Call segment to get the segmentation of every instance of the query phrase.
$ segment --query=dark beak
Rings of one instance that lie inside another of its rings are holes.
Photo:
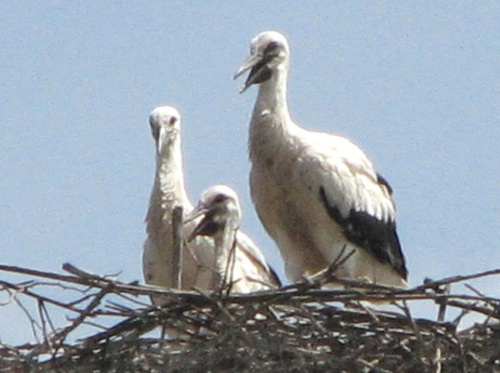
[[[233,79],[236,79],[248,70],[252,69],[251,70],[246,80],[239,93],[243,93],[249,87],[257,82],[261,81],[261,77],[265,70],[265,64],[263,56],[258,54],[250,56],[236,72],[233,77]]]
[[[207,209],[203,206],[198,206],[190,213],[189,213],[185,220],[185,223],[192,221],[201,216],[203,217],[189,235],[186,242],[190,242],[197,236],[213,236],[218,229],[220,229],[219,225],[214,221],[213,216],[209,209]]]

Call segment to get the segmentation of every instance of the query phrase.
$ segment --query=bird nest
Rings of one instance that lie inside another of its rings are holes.
[[[500,299],[485,296],[469,284],[472,280],[488,276],[499,276],[500,270],[427,282],[410,290],[397,290],[351,281],[344,281],[345,290],[322,290],[320,280],[309,281],[277,290],[244,295],[209,294],[193,291],[179,291],[117,281],[107,276],[95,276],[65,263],[62,268],[70,274],[50,273],[0,264],[0,270],[9,277],[22,276],[23,280],[18,282],[0,281],[1,307],[17,307],[26,317],[26,323],[18,326],[32,329],[34,342],[11,347],[0,341],[0,372],[275,372],[500,372]],[[437,315],[435,320],[415,318],[411,311],[422,302],[433,305]],[[165,297],[165,304],[160,307],[151,306],[146,296]],[[474,316],[476,323],[469,327],[464,326],[466,316]],[[449,289],[465,288],[462,293],[456,294]],[[43,295],[55,287],[56,295]],[[385,302],[382,311],[376,304]]]

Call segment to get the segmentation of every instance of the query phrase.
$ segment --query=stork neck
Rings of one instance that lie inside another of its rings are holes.
[[[175,202],[184,205],[189,202],[184,186],[184,180],[181,147],[180,141],[178,139],[170,146],[165,146],[161,153],[157,155],[157,164],[155,182],[157,185],[157,189],[160,193],[163,200]]]
[[[288,75],[286,66],[281,66],[281,68],[275,72],[270,79],[260,85],[256,104],[254,110],[254,115],[264,115],[267,111],[273,114],[281,116],[285,122],[290,122],[290,117],[287,102],[287,75]]]
[[[289,135],[296,125],[292,121],[288,110],[287,101],[287,68],[279,70],[267,81],[260,85],[257,99],[255,104],[249,131],[249,151],[252,162],[259,160],[268,159],[272,158],[281,146],[286,146],[284,140],[289,139]]]

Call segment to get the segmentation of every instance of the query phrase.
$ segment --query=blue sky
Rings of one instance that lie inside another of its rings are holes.
[[[228,183],[238,191],[244,211],[242,228],[258,243],[271,263],[284,278],[280,255],[258,221],[249,197],[246,143],[249,118],[257,89],[238,94],[242,81],[232,81],[232,75],[248,54],[250,39],[262,30],[275,29],[287,35],[292,51],[288,101],[293,118],[305,128],[345,135],[362,147],[394,188],[398,212],[398,229],[413,285],[420,284],[424,277],[438,278],[500,267],[500,5],[495,1],[343,2],[286,2],[116,1],[30,2],[17,1],[0,3],[1,121],[0,152],[0,251],[2,263],[58,272],[67,261],[83,269],[100,274],[119,273],[122,281],[142,280],[141,251],[145,236],[143,223],[153,179],[155,151],[146,118],[155,105],[174,104],[183,116],[183,146],[187,188],[194,203],[203,190],[216,183]],[[481,290],[499,295],[497,279],[481,282]],[[16,313],[0,309],[10,323]]]

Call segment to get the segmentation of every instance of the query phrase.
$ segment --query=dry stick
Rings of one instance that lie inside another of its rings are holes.
[[[37,331],[36,327],[37,328],[41,329],[41,327],[31,315],[28,310],[15,295],[12,298],[14,301],[21,309],[27,317],[30,322],[31,329],[34,337],[37,341],[39,343],[40,343],[40,339],[38,337]],[[7,293],[8,291],[10,295],[11,293],[11,289],[7,288]]]
[[[64,281],[72,283],[77,283],[81,284],[83,281],[71,276],[67,276],[50,272],[40,271],[16,266],[12,266],[0,264],[0,271],[4,271],[9,272],[22,274],[31,275],[38,277],[47,278]],[[64,264],[63,267],[64,270]]]
[[[369,315],[372,319],[372,321],[376,323],[380,323],[380,320],[373,310],[368,307],[364,304],[360,302],[359,301],[358,306],[365,311],[367,315]]]
[[[448,302],[461,300],[479,302],[485,300],[481,297],[468,295],[440,295],[404,290],[383,288],[382,291],[360,292],[357,290],[324,290],[308,289],[307,291],[300,289],[291,289],[267,291],[245,294],[232,294],[226,299],[226,303],[242,304],[251,304],[257,302],[265,302],[286,304],[289,302],[293,303],[300,302],[340,302],[365,300],[369,301],[428,300],[435,300],[438,298],[446,298]],[[117,291],[121,291],[142,294],[167,294],[180,301],[193,302],[200,306],[207,305],[207,300],[198,293],[190,291],[166,291],[152,286],[132,287],[125,284],[115,283]],[[475,306],[484,313],[495,317],[494,312],[490,309]],[[493,302],[500,302],[500,299],[494,298],[487,298]],[[457,307],[462,308],[463,304]]]
[[[201,296],[206,297],[207,300],[209,300],[211,305],[219,311],[222,315],[226,316],[227,320],[228,320],[230,325],[234,327],[241,332],[242,337],[253,347],[255,347],[255,342],[248,333],[246,333],[244,329],[236,320],[231,314],[228,310],[228,308],[215,298],[210,297],[202,293]]]
[[[159,346],[160,350],[162,350],[165,342],[165,338],[167,331],[167,325],[165,320],[162,324],[160,337],[160,341]]]
[[[440,338],[439,340],[438,338],[435,355],[432,363],[435,367],[435,373],[441,373],[442,368],[441,361],[441,355],[442,355]],[[438,318],[438,322],[440,323],[444,322],[446,310],[447,302],[446,298],[440,298],[440,297],[436,299],[436,303],[439,304]],[[450,294],[451,284],[447,283],[445,287],[444,293],[448,295]]]
[[[151,303],[149,302],[142,301],[132,297],[131,296],[122,294],[122,292],[118,292],[117,295],[121,298],[126,300],[127,301],[135,304],[142,307],[147,307],[151,306]],[[111,303],[113,303],[112,301]]]
[[[365,292],[361,293],[357,290],[319,290],[311,289],[306,292],[301,289],[282,290],[261,292],[250,294],[234,294],[227,298],[227,303],[244,304],[269,301],[270,302],[285,303],[290,302],[294,303],[298,301],[307,302],[332,301],[339,302],[367,300],[383,300],[387,301],[406,300],[435,300],[438,298],[445,298],[449,301],[458,300],[475,301],[473,302],[485,301],[480,297],[468,295],[440,295],[417,292],[410,290],[392,290],[387,288],[383,288],[383,292],[379,291]],[[186,301],[195,303],[201,306],[207,304],[206,298],[195,292],[187,291],[177,291],[149,286],[134,286],[117,282],[111,282],[115,285],[116,291],[129,292],[132,294],[162,295],[168,294],[179,301]],[[494,317],[492,310],[483,308],[476,306],[481,312]],[[500,302],[500,299],[492,298],[487,298],[491,302]],[[89,284],[98,287],[103,287],[104,284],[96,283]]]
[[[404,312],[412,327],[413,331],[419,342],[420,346],[423,346],[424,344],[421,332],[415,320],[411,314],[411,313],[406,301],[403,301],[403,304],[402,309]]]
[[[498,316],[500,313],[500,299],[498,300],[493,300],[493,301],[483,293],[481,292],[471,285],[467,283],[463,285],[482,299],[481,300],[488,306],[491,307],[492,313],[496,313]],[[489,316],[485,319],[485,323],[488,323],[490,319],[490,315],[487,315]]]
[[[313,314],[310,309],[309,309],[302,304],[300,306],[299,304],[299,309],[309,318],[312,324],[315,328],[323,333],[325,333],[327,332],[325,328],[321,325],[314,319]]]
[[[72,265],[65,263],[62,268],[72,273],[77,273],[82,278],[60,275],[38,271],[33,271],[22,268],[0,265],[0,270],[4,270],[12,272],[34,274],[40,277],[44,277],[53,278],[88,286],[99,287],[103,287],[110,282],[110,280],[98,277],[77,269]],[[118,291],[127,292],[131,294],[154,295],[169,295],[184,300],[198,301],[202,304],[207,304],[206,299],[200,297],[198,293],[185,291],[180,292],[172,289],[168,289],[146,285],[132,285],[114,281],[115,287]],[[285,287],[277,291],[261,292],[242,296],[240,295],[231,295],[231,301],[238,303],[245,303],[257,301],[269,301],[286,298],[296,297],[298,292],[303,293],[302,288],[310,288],[305,283]],[[313,297],[331,299],[332,293],[340,302],[345,300],[338,297],[347,297],[359,299],[363,297],[369,300],[380,298],[380,292],[376,295],[365,293],[361,295],[357,292],[352,291],[331,291],[309,292]],[[433,299],[432,295],[424,294],[415,294],[415,290],[397,290],[398,299]],[[389,290],[382,286],[357,282],[358,281],[339,280],[346,284],[352,285],[356,284],[363,288],[380,289]],[[95,279],[95,281],[89,281],[89,279]]]
[[[103,280],[106,281],[110,281],[112,280],[106,278],[106,276],[102,276],[93,274],[80,269],[74,266],[70,263],[63,263],[62,268],[64,270],[80,278],[85,279],[99,281]]]
[[[365,367],[372,369],[369,372],[374,371],[382,373],[391,373],[390,371],[383,369],[379,367],[375,366],[375,364],[369,362],[362,359],[357,359],[358,362]]]
[[[494,311],[490,309],[479,306],[475,304],[466,303],[458,301],[452,300],[448,300],[448,306],[451,306],[457,308],[466,310],[470,312],[471,311],[493,318],[500,320],[500,316],[498,313],[498,311]]]
[[[283,301],[287,298],[307,302],[322,300],[339,301],[367,299],[365,300],[378,299],[409,300],[445,298],[449,301],[456,301],[452,306],[462,309],[468,307],[472,310],[490,316],[495,313],[490,309],[457,302],[457,300],[484,301],[497,304],[500,300],[495,298],[485,298],[462,295],[440,295],[421,293],[422,288],[431,287],[428,283],[426,286],[408,290],[398,290],[387,293],[388,289],[382,288],[387,292],[367,293],[360,294],[354,291],[323,291],[311,290],[307,293],[293,289],[267,292],[242,296],[232,296],[227,300],[232,303],[243,304],[259,301]],[[123,292],[138,295],[136,294],[152,295],[157,294],[170,295],[180,300],[192,301],[200,305],[207,304],[206,300],[193,292],[180,292],[147,286],[131,285],[109,280],[95,275],[88,274],[69,265],[65,264],[63,268],[84,277],[83,279],[58,275],[51,273],[29,270],[22,268],[0,265],[0,269],[13,272],[35,274],[41,277],[55,278],[82,285],[102,288],[113,282],[116,292]],[[439,284],[457,282],[468,279],[500,273],[500,269],[467,276],[459,276],[432,283]],[[22,289],[23,294],[42,299],[58,306],[68,308],[65,304],[46,298]],[[10,288],[20,291],[20,287],[7,283]],[[71,309],[76,312],[80,311]]]
[[[483,297],[481,298],[485,298],[486,296],[485,294],[481,292],[477,289],[471,285],[466,283],[463,285],[477,295]]]
[[[236,234],[237,230],[234,231],[233,237],[233,241],[230,250],[224,275],[221,286],[219,295],[222,296],[224,286],[227,286],[225,294],[226,298],[230,293],[234,284],[233,280],[234,278],[234,272],[236,261],[236,252],[237,238]]]
[[[337,279],[334,274],[355,252],[355,250],[351,250],[350,252],[346,254],[346,246],[344,245],[340,252],[330,265],[324,269],[308,277],[305,277],[305,283],[312,287],[317,287],[317,285],[321,285],[331,280],[337,281]],[[299,286],[301,284],[296,284]]]
[[[183,259],[182,255],[183,243],[183,210],[182,206],[177,205],[173,207],[172,215],[173,241],[172,264],[173,264],[172,271],[172,277],[171,281],[173,289],[181,289],[182,283],[181,285],[182,263]]]
[[[244,295],[231,295],[227,301],[231,303],[244,304],[267,301],[272,302],[283,302],[289,299],[296,301],[312,302],[325,301],[335,301],[342,302],[356,300],[403,300],[436,299],[437,295],[421,292],[427,286],[406,290],[397,290],[381,286],[339,279],[339,282],[370,289],[377,289],[377,292],[368,292],[360,293],[354,290],[343,291],[309,290],[302,290],[305,284],[297,285],[276,291],[270,291]],[[181,291],[151,286],[135,285],[113,281],[77,270],[82,278],[65,276],[39,271],[27,270],[23,268],[0,265],[0,270],[13,272],[34,274],[43,277],[53,278],[90,287],[104,288],[111,282],[115,285],[114,292],[123,292],[135,295],[147,295],[152,296],[159,295],[168,296],[181,301],[188,301],[200,305],[207,305],[207,300],[195,292]],[[448,296],[438,295],[442,297],[446,297],[449,301],[454,300],[487,301],[495,304],[500,302],[498,298],[483,298],[465,295],[452,295]],[[468,276],[458,276],[433,283],[449,283],[462,281],[462,279],[468,279],[500,273],[500,270],[496,270]],[[493,315],[491,309],[476,308],[482,313],[499,319],[500,315]],[[46,301],[64,308],[69,306],[44,297]],[[63,269],[75,272],[75,268],[68,264],[64,264]],[[38,298],[42,297],[35,294],[30,294],[26,289],[23,293]],[[9,284],[11,288],[19,290],[18,286]],[[459,309],[464,307],[460,304]]]
[[[108,289],[102,289],[89,304],[80,314],[74,321],[73,323],[64,329],[60,332],[54,335],[52,339],[54,341],[60,340],[53,354],[54,358],[57,352],[62,346],[69,333],[75,329],[84,322],[86,317],[99,305],[103,297],[111,291],[113,285],[109,285]]]
[[[290,298],[294,296],[298,293],[304,293],[310,290],[318,287],[331,280],[340,284],[345,283],[343,279],[336,278],[333,274],[341,266],[355,253],[354,249],[347,254],[345,254],[346,246],[344,245],[337,257],[332,262],[328,267],[316,273],[309,277],[304,276],[304,280],[290,285],[282,287],[276,291],[258,292],[262,295],[268,294],[272,296],[261,301],[267,300],[272,301],[280,300],[284,297]]]
[[[74,281],[84,285],[101,288],[106,287],[108,283],[113,283],[115,292],[123,292],[134,295],[161,296],[167,296],[182,301],[202,302],[203,304],[207,303],[204,298],[200,297],[198,293],[194,291],[179,290],[170,288],[166,288],[158,286],[148,285],[141,285],[134,283],[124,283],[119,281],[115,281],[90,274],[84,271],[79,269],[68,263],[63,264],[63,269],[80,277],[83,279],[87,278],[95,281],[88,282],[86,281]]]
[[[294,302],[300,301],[307,302],[317,302],[324,301],[335,302],[358,301],[362,300],[371,301],[385,301],[410,300],[434,300],[439,297],[449,300],[466,300],[478,302],[484,300],[480,297],[468,295],[440,295],[417,292],[410,290],[404,290],[383,288],[378,291],[365,292],[361,292],[357,290],[324,290],[308,289],[307,292],[301,289],[284,290],[253,293],[241,295],[239,294],[234,294],[229,297],[228,302],[243,304],[257,302],[273,301],[286,303],[287,301]],[[489,301],[500,302],[500,299],[493,298],[489,298]],[[488,314],[493,313],[489,309]]]
[[[82,340],[82,344],[84,348],[91,348],[103,340],[108,340],[122,333],[128,332],[135,329],[139,327],[146,327],[146,332],[152,329],[157,327],[156,321],[153,326],[151,321],[152,321],[151,317],[147,317],[147,315],[143,315],[142,317],[138,316],[134,317],[130,317],[123,321],[109,328],[102,332],[97,333]],[[147,328],[149,325],[150,329]]]
[[[466,373],[469,371],[468,367],[467,358],[462,341],[460,339],[460,335],[469,334],[470,330],[471,331],[479,327],[476,325],[474,326],[469,328],[461,331],[459,334],[456,329],[454,332],[454,336],[457,341],[456,345],[458,346],[461,367],[462,373]],[[469,356],[475,358],[475,357],[470,350],[467,354]]]
[[[450,277],[440,280],[436,281],[432,280],[427,280],[424,284],[413,289],[411,289],[416,291],[420,290],[424,290],[432,288],[436,288],[442,285],[474,279],[487,276],[498,275],[500,274],[500,269],[496,269],[494,270],[490,270],[469,275],[458,276],[454,276]]]
[[[97,343],[102,340],[111,338],[119,334],[131,331],[135,329],[140,329],[140,332],[145,333],[157,327],[160,324],[159,317],[154,315],[156,314],[169,316],[170,313],[181,313],[192,306],[185,303],[181,304],[173,304],[169,307],[168,305],[162,305],[161,308],[154,306],[150,306],[147,308],[142,310],[136,311],[134,315],[126,315],[127,319],[109,328],[104,331],[89,337],[84,340],[84,345],[87,347]]]
[[[410,323],[413,330],[414,334],[419,342],[416,347],[419,351],[423,348],[424,344],[424,340],[421,332],[416,321],[413,317],[409,308],[406,301],[403,301],[403,306],[402,308],[408,320],[410,320]],[[424,362],[420,359],[418,359],[418,360],[420,364],[425,366]]]
[[[38,311],[40,320],[42,327],[42,331],[44,339],[44,342],[49,350],[52,350],[52,344],[49,335],[50,335],[48,331],[47,330],[47,323],[49,324],[52,329],[52,332],[55,332],[55,329],[52,322],[51,322],[49,314],[47,310],[44,305],[43,301],[39,300],[38,301]]]
[[[447,299],[445,298],[440,297],[440,294],[436,299],[436,303],[439,304],[438,318],[438,322],[443,322],[445,318],[446,307],[447,303]],[[444,294],[449,295],[450,293],[450,284],[446,284],[445,291],[444,289]]]
[[[61,308],[67,309],[77,313],[81,311],[72,307],[67,304],[60,302],[44,296],[38,294],[29,290],[28,290],[26,286],[21,286],[4,281],[0,281],[0,285],[8,289],[15,290],[17,294],[23,294],[31,297],[39,301],[43,301],[52,304]]]
[[[454,335],[453,335],[457,342],[456,343],[456,344],[458,348],[460,359],[461,372],[463,373],[467,373],[468,370],[467,369],[466,357],[464,353],[463,346],[460,340],[459,339],[456,331],[454,331]]]
[[[214,253],[212,269],[213,273],[209,287],[213,293],[217,293],[221,298],[224,292],[224,288],[226,285],[228,290],[226,293],[227,296],[233,285],[233,272],[231,266],[232,251],[236,243],[236,234],[237,230],[233,230],[230,223],[226,223],[223,228],[222,233],[222,237],[214,236]],[[227,258],[224,263],[223,258]]]
[[[17,273],[30,274],[40,277],[50,278],[88,286],[98,287],[103,288],[108,282],[113,282],[116,286],[117,290],[137,295],[169,295],[187,300],[192,298],[195,292],[180,292],[172,290],[168,290],[153,286],[135,285],[114,281],[93,275],[85,274],[90,278],[96,281],[90,281],[86,278],[82,278],[74,277],[10,266],[0,265],[0,270]],[[443,284],[463,281],[465,280],[498,274],[500,274],[500,269],[466,276],[457,276],[426,284],[413,289],[405,290],[395,290],[387,287],[359,282],[357,281],[338,279],[338,282],[353,286],[358,286],[362,288],[384,290],[396,295],[394,299],[435,299],[427,294],[417,294],[422,291]],[[286,287],[278,291],[263,292],[242,297],[251,302],[257,300],[271,300],[277,296],[295,296],[294,288],[303,287],[304,284]],[[378,291],[376,294],[364,293],[363,296],[375,300],[383,296],[389,296]],[[345,291],[343,296],[351,296],[359,300],[360,294],[352,291]],[[478,297],[464,296],[452,296],[456,298],[468,299],[477,301],[486,300]],[[328,298],[328,294],[323,291],[318,293],[314,292],[310,293],[315,297],[324,297]],[[488,298],[487,301],[494,302],[499,302],[498,298]],[[244,303],[244,301],[233,295],[238,303]],[[63,269],[68,270],[69,264],[64,264]],[[195,299],[200,300],[200,297],[194,296]],[[335,294],[340,294],[340,292],[335,292]]]

